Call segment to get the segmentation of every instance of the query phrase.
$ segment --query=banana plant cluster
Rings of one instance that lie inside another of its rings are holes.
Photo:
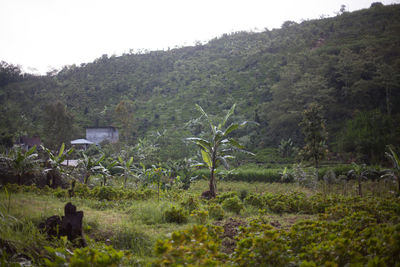
[[[225,126],[229,118],[234,112],[236,104],[234,104],[228,112],[221,123],[215,126],[207,114],[200,106],[196,104],[197,108],[209,124],[211,132],[211,138],[208,140],[202,138],[194,137],[187,138],[186,140],[191,141],[199,147],[203,162],[195,165],[199,167],[203,166],[208,168],[210,172],[209,189],[211,198],[216,196],[216,187],[215,170],[222,164],[225,168],[229,168],[228,159],[234,158],[231,154],[233,150],[244,152],[254,155],[252,153],[245,151],[243,146],[237,141],[228,135],[238,128],[245,126],[248,122],[246,121],[240,124],[238,123],[233,123],[225,128]]]
[[[392,146],[387,146],[387,148],[389,151],[390,152],[385,152],[385,156],[390,160],[393,167],[392,169],[388,170],[386,170],[386,174],[383,175],[382,178],[390,178],[396,180],[397,180],[398,186],[398,193],[400,196],[400,159],[398,155]]]
[[[22,180],[22,176],[30,171],[34,170],[38,164],[38,155],[36,152],[36,146],[33,146],[32,148],[25,152],[20,148],[13,150],[12,151],[7,157],[4,157],[5,161],[6,161],[8,166],[13,172],[17,177],[18,181],[17,180],[18,184],[21,184]]]
[[[49,175],[51,180],[51,185],[55,186],[55,180],[60,174],[64,172],[64,170],[62,167],[62,162],[63,162],[68,158],[66,157],[72,153],[73,153],[74,149],[72,148],[65,150],[65,145],[63,142],[62,144],[58,152],[58,153],[53,154],[53,152],[49,149],[43,146],[41,146],[42,150],[48,155],[47,166],[49,167],[44,170],[44,173]]]

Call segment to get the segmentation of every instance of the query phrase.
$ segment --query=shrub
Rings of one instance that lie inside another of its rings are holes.
[[[265,204],[263,197],[261,195],[251,194],[244,199],[244,203],[247,205],[249,205],[253,206],[257,208],[262,208],[266,205]]]
[[[177,208],[177,207],[173,205],[168,209],[164,211],[164,218],[166,222],[171,223],[179,223],[177,224],[187,223],[188,219],[188,216],[186,211],[182,208]]]
[[[242,189],[241,191],[240,189],[239,196],[242,201],[248,196],[248,190],[246,189]]]
[[[189,196],[189,197],[181,202],[181,206],[187,210],[190,213],[194,210],[198,209],[199,205],[198,201],[192,196]]]
[[[68,194],[66,190],[59,188],[58,188],[53,191],[53,195],[58,198],[64,198],[68,197]]]
[[[102,186],[100,187],[96,187],[92,189],[91,194],[93,197],[99,200],[114,200],[118,199],[118,192],[115,188],[108,186]]]
[[[216,220],[222,220],[224,216],[224,211],[220,204],[211,204],[208,206],[208,210],[210,218],[212,218]]]
[[[65,248],[58,248],[44,247],[50,255],[51,260],[44,258],[44,262],[45,266],[53,267],[60,266],[72,266],[70,267],[79,266],[97,266],[101,267],[112,266],[119,266],[122,262],[124,254],[122,251],[117,251],[110,246],[106,246],[98,249],[88,247],[75,249],[72,253]]]
[[[173,233],[170,239],[166,240],[158,240],[155,249],[157,256],[157,260],[152,264],[155,266],[221,266],[227,257],[227,255],[220,252],[220,240],[218,236],[223,231],[220,228],[211,230],[201,225],[195,225],[189,229]]]
[[[205,224],[207,221],[209,212],[205,210],[193,210],[191,214],[189,215],[192,217],[198,222],[196,223]]]
[[[236,196],[229,198],[225,199],[222,203],[222,208],[228,211],[235,212],[233,213],[239,214],[242,209],[243,209],[243,205],[238,196]]]
[[[237,192],[232,191],[230,192],[226,192],[222,193],[217,196],[217,202],[220,204],[225,200],[229,198],[236,197],[238,196]]]

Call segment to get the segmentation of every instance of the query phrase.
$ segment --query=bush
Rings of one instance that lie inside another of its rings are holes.
[[[95,199],[100,200],[115,200],[119,198],[119,196],[118,192],[115,188],[108,186],[103,186],[99,187],[96,187],[92,189],[91,194]]]
[[[194,218],[195,218],[196,222],[200,224],[205,224],[207,221],[209,212],[205,210],[193,210],[191,214],[189,215]]]
[[[171,223],[179,223],[177,224],[187,223],[188,219],[188,215],[186,211],[182,208],[177,208],[177,207],[173,205],[168,209],[164,211],[164,218],[166,222]]]
[[[153,266],[222,266],[224,261],[228,256],[219,251],[220,244],[220,240],[218,236],[223,231],[220,228],[208,229],[204,226],[200,225],[195,225],[189,229],[173,233],[170,239],[166,240],[158,240],[155,249],[157,255],[157,259],[153,264]]]
[[[44,258],[44,262],[45,266],[53,267],[60,266],[69,266],[73,267],[82,266],[97,266],[101,267],[112,266],[119,266],[122,262],[124,254],[122,251],[117,251],[110,246],[106,246],[98,249],[86,247],[81,249],[77,248],[72,253],[65,248],[58,248],[44,247],[50,255],[51,260]]]
[[[208,210],[210,218],[212,218],[216,220],[222,220],[224,217],[224,211],[220,204],[211,204],[208,206]]]
[[[242,209],[243,209],[243,205],[238,196],[236,196],[229,198],[225,199],[222,203],[222,208],[228,211],[235,212],[233,213],[239,214]]]
[[[181,202],[181,206],[187,210],[190,214],[193,210],[195,210],[199,208],[199,204],[197,200],[192,196],[189,196],[189,197]]]
[[[232,191],[230,192],[225,192],[218,195],[216,199],[219,204],[220,204],[225,200],[229,198],[236,197],[238,196],[237,192]]]
[[[244,199],[244,203],[247,205],[250,205],[260,209],[265,207],[265,203],[263,197],[261,195],[251,194]]]

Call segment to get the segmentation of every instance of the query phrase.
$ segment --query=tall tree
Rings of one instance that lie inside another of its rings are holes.
[[[68,143],[73,135],[73,117],[66,109],[65,105],[59,101],[55,102],[57,103],[50,104],[45,107],[44,114],[44,127],[43,131],[44,139],[46,146],[55,149],[59,147],[62,143]]]
[[[327,146],[326,145],[327,137],[327,133],[324,119],[322,115],[322,106],[316,103],[312,103],[303,113],[303,118],[300,124],[302,131],[304,135],[305,145],[302,152],[303,156],[306,160],[312,159],[314,161],[314,165],[316,169],[316,178],[318,181],[318,174],[320,162],[324,157],[326,153]]]

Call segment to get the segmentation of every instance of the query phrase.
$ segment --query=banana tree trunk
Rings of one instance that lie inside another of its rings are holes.
[[[213,148],[212,159],[212,163],[210,177],[209,187],[210,189],[210,196],[211,198],[215,198],[216,196],[216,186],[215,175],[216,157],[216,153],[217,147],[215,147]]]

